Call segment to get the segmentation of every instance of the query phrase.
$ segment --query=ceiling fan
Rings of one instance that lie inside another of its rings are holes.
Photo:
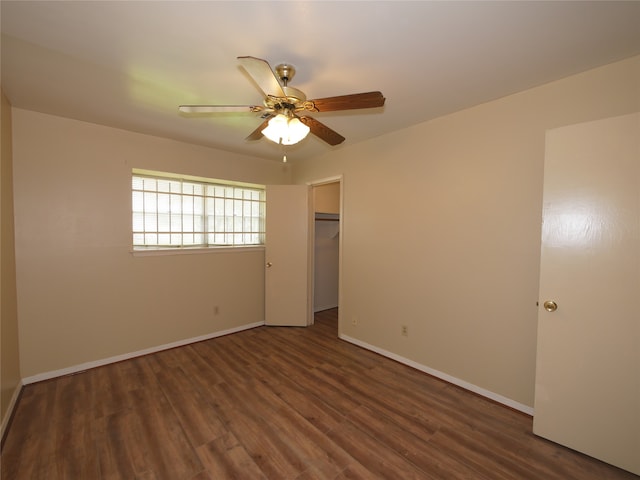
[[[186,113],[252,112],[261,114],[262,124],[248,136],[246,140],[257,140],[265,136],[276,143],[287,145],[295,144],[301,140],[310,132],[332,146],[342,143],[345,138],[313,117],[305,115],[309,112],[322,112],[382,107],[386,101],[381,92],[377,91],[308,100],[303,92],[287,85],[295,74],[295,68],[288,64],[278,64],[274,71],[266,60],[248,56],[236,57],[265,95],[262,105],[179,105],[179,111]]]

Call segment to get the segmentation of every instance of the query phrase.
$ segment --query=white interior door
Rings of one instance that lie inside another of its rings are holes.
[[[273,185],[266,188],[265,286],[265,324],[273,326],[306,326],[311,324],[310,237],[311,223],[309,187],[305,185]]]
[[[534,433],[640,475],[640,113],[555,129],[547,133],[546,144],[543,225],[541,260]],[[544,301],[554,301],[557,307],[556,311],[546,311]]]

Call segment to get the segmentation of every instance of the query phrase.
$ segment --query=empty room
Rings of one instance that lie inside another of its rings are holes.
[[[640,4],[636,1],[146,1],[0,1],[1,42],[1,132],[0,355],[1,479],[96,480],[330,479],[634,479],[640,475]]]

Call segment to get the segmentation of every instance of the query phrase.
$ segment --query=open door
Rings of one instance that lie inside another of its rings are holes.
[[[640,475],[640,129],[640,113],[554,129],[547,133],[544,179],[544,194],[535,404],[534,433]]]
[[[265,285],[265,324],[272,326],[306,326],[312,324],[311,265],[311,254],[310,241],[312,217],[309,192],[311,187],[304,185],[267,185],[266,194]]]

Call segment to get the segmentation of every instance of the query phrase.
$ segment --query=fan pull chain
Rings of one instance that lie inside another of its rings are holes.
[[[283,159],[283,163],[287,163],[286,149],[284,144],[280,144],[282,145]]]

